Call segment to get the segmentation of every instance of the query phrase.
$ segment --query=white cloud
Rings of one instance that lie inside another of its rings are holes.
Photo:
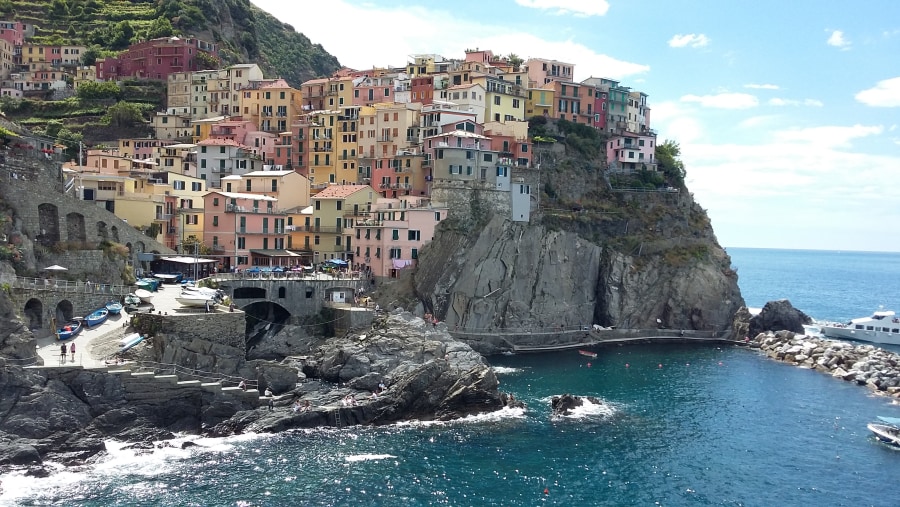
[[[517,4],[524,7],[555,11],[552,13],[558,15],[571,14],[579,17],[598,16],[604,16],[608,10],[609,4],[604,0],[515,0]]]
[[[777,98],[769,99],[768,104],[774,106],[798,106],[821,107],[825,104],[819,100],[815,99],[807,99],[801,100]]]
[[[707,46],[711,40],[706,35],[702,34],[696,34],[693,33],[689,34],[675,34],[668,42],[669,47],[678,48],[689,46],[695,48]]]
[[[864,104],[875,107],[900,107],[900,77],[883,80],[878,82],[875,87],[861,91],[855,95],[856,100]]]
[[[472,21],[464,19],[452,11],[417,6],[399,7],[384,7],[344,0],[330,0],[326,2],[284,2],[280,0],[252,0],[254,4],[278,17],[338,58],[342,65],[357,69],[404,65],[412,54],[438,54],[447,58],[462,58],[466,48],[491,49],[496,54],[515,53],[523,58],[535,57],[555,59],[575,63],[575,79],[580,80],[593,75],[620,79],[648,72],[649,66],[622,60],[597,52],[572,39],[552,40],[544,39],[527,32],[517,31],[499,20],[494,25],[489,21]],[[365,19],[368,26],[414,26],[416,30],[400,30],[392,32],[387,44],[373,44],[368,38],[348,36],[346,31],[335,30],[333,26],[320,20],[333,18],[335,12],[340,12],[344,19]],[[423,33],[442,34],[438,37],[422,37]],[[573,3],[574,7],[588,2]]]
[[[751,83],[749,84],[745,84],[743,88],[755,89],[778,90],[780,86],[772,84],[755,84]]]
[[[881,134],[884,130],[884,126],[866,126],[857,124],[849,127],[841,126],[825,126],[785,130],[774,133],[775,138],[782,141],[797,142],[819,146],[825,146],[835,148],[850,147],[852,140]]]
[[[715,95],[706,95],[702,96],[692,95],[686,95],[681,97],[681,102],[697,103],[704,107],[723,109],[748,109],[758,106],[758,99],[753,95],[741,93],[720,93]]]
[[[850,48],[851,42],[845,38],[843,32],[839,30],[833,30],[831,34],[827,40],[827,44],[831,46],[846,50]]]
[[[757,115],[745,119],[738,123],[738,127],[748,129],[755,129],[776,123],[782,119],[782,115]]]

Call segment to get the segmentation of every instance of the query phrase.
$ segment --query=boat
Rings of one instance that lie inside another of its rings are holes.
[[[177,274],[155,274],[154,277],[162,281],[162,283],[166,283],[173,284],[180,283],[184,275],[179,273]]]
[[[145,303],[149,303],[154,295],[150,291],[143,289],[138,289],[134,291],[135,296],[139,298],[141,302]]]
[[[105,307],[109,312],[110,314],[115,315],[119,314],[123,308],[123,304],[116,302],[113,301],[106,303]]]
[[[145,337],[137,333],[133,333],[128,335],[120,341],[120,352],[124,352],[128,350],[143,341]]]
[[[57,335],[59,340],[66,340],[74,337],[82,331],[83,327],[83,322],[80,320],[73,320],[68,322],[63,326],[57,330]]]
[[[885,417],[879,416],[878,419],[887,424],[875,423],[870,423],[866,426],[874,434],[878,440],[896,447],[900,447],[900,418]]]
[[[85,319],[86,325],[90,328],[101,324],[107,320],[109,314],[109,310],[104,307],[97,310],[86,316]]]
[[[578,353],[583,356],[585,356],[591,358],[597,358],[598,354],[594,352],[586,350],[578,350]]]
[[[158,290],[160,282],[158,279],[152,278],[143,278],[134,283],[140,289],[155,292]]]
[[[874,311],[871,316],[853,319],[847,324],[831,323],[820,326],[821,333],[827,338],[842,339],[847,339],[885,344],[900,345],[900,320],[896,316],[894,311],[884,310]]]
[[[208,304],[213,307],[216,303],[215,298],[200,294],[183,294],[175,299],[177,302],[185,306],[194,307],[204,307]]]

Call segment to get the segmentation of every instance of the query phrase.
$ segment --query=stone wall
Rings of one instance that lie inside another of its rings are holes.
[[[82,317],[103,306],[111,300],[121,301],[122,297],[128,291],[122,286],[92,286],[89,291],[82,285],[80,289],[72,290],[59,290],[43,287],[22,287],[18,283],[11,288],[10,294],[11,298],[16,307],[15,312],[22,317],[23,323],[39,336],[54,332],[51,323],[52,319],[56,319],[58,324],[62,324],[67,318],[76,317]]]
[[[34,243],[49,246],[63,242],[96,244],[104,240],[130,245],[133,253],[148,252],[169,253],[173,251],[135,229],[106,209],[76,198],[73,190],[68,194],[63,193],[63,180],[58,163],[40,158],[20,157],[7,154],[0,163],[0,196],[16,210],[16,217],[21,223],[21,229]]]
[[[354,291],[361,287],[366,287],[367,280],[360,279],[340,279],[332,280],[296,279],[279,279],[239,278],[233,279],[219,278],[219,285],[234,301],[239,308],[244,308],[249,305],[258,302],[267,301],[275,303],[281,306],[290,313],[293,318],[309,317],[320,313],[325,304],[325,295],[328,291],[338,288],[348,288]],[[244,292],[238,289],[254,289],[265,290],[265,295]],[[240,297],[247,294],[253,297]],[[235,290],[238,290],[237,297],[235,297]],[[284,297],[280,297],[283,289]]]
[[[232,312],[219,310],[211,313],[172,314],[168,315],[150,314],[139,314],[133,317],[135,328],[140,332],[153,336],[162,333],[178,336],[182,340],[189,341],[193,339],[205,340],[244,350],[245,328],[245,312],[238,311]]]
[[[512,199],[510,191],[497,190],[493,185],[479,181],[458,181],[442,179],[434,181],[432,193],[432,202],[448,207],[450,215],[455,218],[466,220],[472,217],[473,213],[492,213],[505,218],[512,218]],[[540,197],[540,173],[539,169],[511,168],[511,181],[524,183],[531,186],[532,195]],[[537,211],[539,199],[531,200],[531,215]]]

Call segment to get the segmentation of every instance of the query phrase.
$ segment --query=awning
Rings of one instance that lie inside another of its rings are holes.
[[[270,249],[251,249],[250,253],[254,255],[269,257],[294,257],[298,258],[303,257],[309,257],[312,253],[307,253],[288,250]]]
[[[183,264],[187,264],[189,265],[198,264],[215,263],[219,261],[212,259],[198,258],[182,256],[177,256],[173,257],[163,257],[159,260]]]

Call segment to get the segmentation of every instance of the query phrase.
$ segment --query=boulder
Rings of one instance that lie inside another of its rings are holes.
[[[800,310],[795,309],[787,299],[767,302],[761,312],[750,319],[749,326],[749,334],[754,335],[766,331],[788,331],[801,334],[804,332],[803,324],[812,324],[812,319]]]

